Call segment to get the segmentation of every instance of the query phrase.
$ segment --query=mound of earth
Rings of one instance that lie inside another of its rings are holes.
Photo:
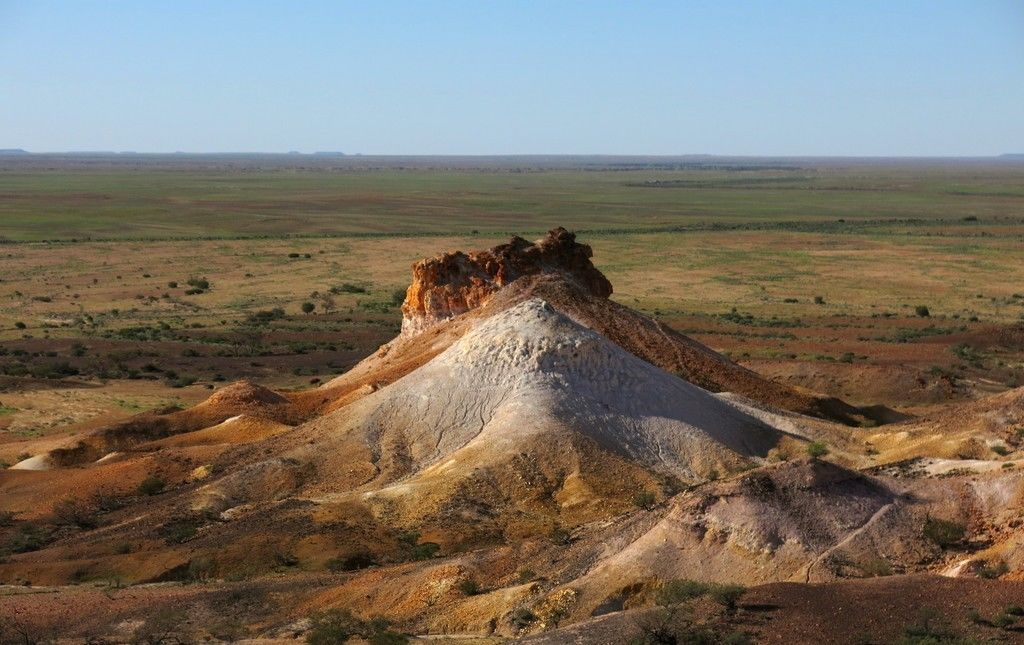
[[[712,469],[725,474],[763,458],[779,441],[780,433],[699,388],[631,355],[595,332],[576,323],[540,299],[531,299],[487,318],[442,353],[402,379],[329,416],[312,423],[309,431],[324,435],[312,453],[324,453],[324,440],[360,441],[375,458],[376,474],[372,483],[387,482],[434,467],[433,471],[480,468],[519,452],[523,443],[538,435],[550,438],[572,432],[637,464],[688,481],[703,480]]]
[[[225,408],[236,411],[248,408],[252,412],[257,412],[263,410],[268,406],[274,406],[287,405],[290,401],[285,397],[265,387],[260,386],[247,381],[242,381],[220,389],[201,405],[218,409]]]
[[[186,410],[170,409],[142,414],[122,422],[96,430],[65,447],[52,450],[48,458],[51,464],[64,467],[76,466],[95,461],[112,452],[137,449],[140,445],[170,436],[203,429],[240,415],[249,415],[283,423],[295,422],[296,414],[289,399],[265,387],[243,381],[223,388],[201,403]]]
[[[853,425],[889,422],[895,415],[880,407],[857,408],[842,401],[771,381],[732,362],[728,358],[648,317],[610,300],[611,284],[590,262],[591,248],[575,242],[573,234],[558,228],[531,245],[520,238],[486,251],[447,254],[417,263],[403,308],[403,334],[349,372],[325,384],[317,392],[320,404],[334,410],[382,384],[400,378],[443,351],[482,319],[537,297],[582,325],[587,326],[638,357],[712,392],[733,392],[770,406]],[[293,398],[313,402],[312,394]]]
[[[1024,445],[1024,386],[975,401],[953,405],[922,418],[887,426],[868,436],[867,440],[880,455],[882,461],[889,462],[926,457],[950,460],[973,460],[979,462],[987,462],[997,468],[1020,458],[1019,451]]]

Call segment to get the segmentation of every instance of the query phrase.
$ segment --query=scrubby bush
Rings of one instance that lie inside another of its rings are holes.
[[[436,556],[440,550],[440,545],[432,542],[419,543],[420,535],[418,531],[407,531],[398,535],[397,537],[405,552],[408,559],[415,560],[424,560],[432,558]]]
[[[466,596],[471,596],[479,594],[481,590],[479,585],[474,579],[465,579],[460,581],[458,585],[459,590]]]
[[[372,566],[376,563],[373,555],[366,551],[359,551],[348,555],[336,557],[327,561],[326,566],[330,571],[337,572],[345,572],[363,569]]]
[[[309,301],[301,303],[301,309],[303,313],[308,314],[312,313],[315,309],[315,304]]]
[[[1002,629],[1005,629],[1016,622],[1016,618],[1003,613],[1002,614],[998,614],[992,618],[990,622],[992,626]]]
[[[98,510],[90,504],[74,499],[67,499],[56,504],[53,510],[53,520],[55,524],[88,530],[98,527]]]
[[[15,553],[22,553],[36,551],[42,548],[52,540],[52,533],[44,527],[36,524],[26,523],[18,528],[18,529],[11,537],[8,544],[8,551]]]
[[[359,294],[363,294],[367,293],[367,289],[359,285],[348,283],[344,283],[337,286],[331,287],[330,291],[335,294],[344,293]]]
[[[735,611],[739,600],[746,591],[744,586],[736,584],[712,584],[708,594],[719,604],[726,608],[727,611]]]
[[[892,568],[888,561],[882,558],[873,558],[859,565],[859,567],[864,574],[869,577],[883,577],[892,575]]]
[[[197,534],[201,522],[197,518],[187,517],[173,519],[162,527],[161,532],[163,537],[168,544],[181,544],[190,540]]]
[[[914,624],[904,628],[902,638],[898,641],[899,645],[937,645],[941,643],[969,643],[954,632],[943,618],[941,613],[932,608],[923,608],[920,613],[918,621]]]
[[[939,546],[944,548],[959,543],[965,536],[966,532],[966,528],[963,524],[951,521],[935,518],[928,518],[925,523],[923,531],[924,537]]]
[[[553,544],[560,546],[566,546],[570,544],[572,540],[571,534],[568,531],[561,527],[555,527],[549,534],[549,538]]]
[[[201,291],[205,291],[209,289],[211,285],[208,279],[204,277],[190,276],[186,283],[190,286]]]
[[[433,558],[440,552],[440,545],[432,542],[424,542],[416,544],[412,547],[410,555],[413,560],[425,560]]]
[[[248,314],[244,322],[248,325],[260,326],[265,325],[272,321],[280,319],[285,317],[285,311],[280,308],[274,308],[269,310],[261,310],[254,312]]]
[[[524,629],[530,626],[533,622],[537,620],[537,616],[532,611],[525,607],[519,607],[511,612],[509,616],[509,620],[512,625],[518,629]]]
[[[987,562],[983,563],[977,570],[978,576],[985,579],[996,579],[1008,573],[1009,568],[1006,562],[1002,560],[996,560],[998,561]]]
[[[655,597],[657,604],[664,606],[673,605],[707,595],[711,586],[707,583],[686,579],[666,581],[657,591]]]
[[[187,569],[189,581],[203,582],[212,578],[215,567],[214,562],[208,556],[199,556],[189,561]]]
[[[140,495],[153,496],[163,492],[165,485],[165,481],[154,475],[150,475],[143,480],[138,487],[137,491]]]
[[[820,305],[821,305],[825,304],[825,300],[823,296],[817,295],[818,296],[814,296],[814,303]]]
[[[745,587],[735,584],[709,583],[686,579],[679,579],[666,582],[657,590],[655,597],[656,603],[663,606],[677,605],[701,597],[708,596],[724,607],[729,611],[735,610],[739,599],[746,591]]]
[[[21,321],[18,321],[14,323],[15,328],[20,329],[26,329],[26,326],[27,327],[25,323]]]
[[[824,443],[815,441],[807,445],[807,453],[811,458],[816,459],[825,456],[829,453],[829,449]]]
[[[174,375],[173,377],[167,379],[167,384],[173,388],[183,388],[194,384],[198,381],[198,377],[187,375]]]
[[[401,645],[408,642],[408,637],[403,634],[390,630],[388,622],[380,617],[366,621],[354,616],[348,609],[332,609],[314,614],[311,618],[311,626],[306,636],[306,642],[312,645],[334,645],[345,643],[354,638],[361,638],[371,645]]]
[[[147,618],[145,622],[137,628],[131,642],[149,645],[159,645],[167,643],[180,643],[185,642],[179,631],[189,618],[185,610],[171,607],[158,610]]]
[[[647,510],[654,508],[656,501],[656,495],[652,492],[644,490],[635,494],[632,499],[633,504],[639,508]]]
[[[924,305],[919,305],[915,307],[915,314],[920,317],[930,317],[930,312],[928,307]]]

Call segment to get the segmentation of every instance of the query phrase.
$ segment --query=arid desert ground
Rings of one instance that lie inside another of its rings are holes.
[[[0,155],[0,599],[0,643],[358,642],[715,643],[955,643],[1024,641],[1024,162],[1009,158],[942,160],[680,157],[328,157],[275,155]]]

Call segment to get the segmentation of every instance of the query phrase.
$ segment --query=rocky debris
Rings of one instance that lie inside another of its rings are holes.
[[[288,399],[268,388],[246,381],[239,381],[223,388],[214,393],[206,402],[207,405],[228,407],[232,409],[243,409],[253,406],[259,407],[269,405],[282,405],[288,403]]]
[[[523,276],[557,273],[577,283],[592,295],[606,299],[612,292],[611,282],[591,263],[592,251],[590,246],[575,242],[575,235],[561,227],[550,230],[547,236],[532,243],[518,236],[512,238],[510,242],[487,250],[467,253],[459,251],[420,261],[412,265],[413,278],[402,307],[403,316],[402,335],[414,335],[434,324],[483,305],[499,289]]]

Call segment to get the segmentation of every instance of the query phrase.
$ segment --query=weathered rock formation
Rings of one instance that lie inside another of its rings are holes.
[[[532,243],[518,236],[512,238],[510,242],[484,251],[448,253],[415,263],[412,268],[413,278],[402,307],[403,316],[402,335],[413,335],[434,324],[483,305],[500,288],[521,277],[545,273],[557,273],[577,283],[594,296],[606,298],[612,294],[611,282],[591,263],[592,251],[590,246],[575,242],[575,235],[561,227],[549,231],[547,236]]]

